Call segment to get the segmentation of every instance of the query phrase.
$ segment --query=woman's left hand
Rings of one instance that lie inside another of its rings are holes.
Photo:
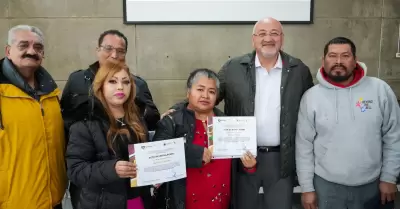
[[[251,152],[247,151],[241,158],[241,160],[245,168],[250,169],[255,167],[257,162],[255,158],[252,154]]]

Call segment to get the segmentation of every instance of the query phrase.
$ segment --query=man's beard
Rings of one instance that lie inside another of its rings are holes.
[[[327,77],[331,80],[335,82],[339,82],[337,83],[347,81],[352,75],[353,74],[343,75],[333,75],[329,73],[328,75],[327,73]]]
[[[353,73],[347,73],[348,71],[346,67],[340,64],[337,65],[333,66],[332,66],[329,73],[326,73],[327,77],[331,80],[335,82],[342,82],[346,81],[351,78],[352,74]],[[335,75],[332,73],[336,67],[340,67],[343,68],[346,73],[345,75]]]

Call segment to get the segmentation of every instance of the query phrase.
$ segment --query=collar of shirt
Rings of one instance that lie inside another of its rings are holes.
[[[275,66],[271,69],[282,69],[283,67],[282,59],[280,54],[279,53],[278,58],[275,64]],[[255,58],[255,67],[258,68],[262,68],[261,64],[259,60],[258,55],[256,55]]]

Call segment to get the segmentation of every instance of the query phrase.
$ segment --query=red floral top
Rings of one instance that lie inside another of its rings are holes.
[[[186,190],[186,209],[228,209],[230,202],[231,180],[231,159],[217,159],[212,161],[206,165],[204,165],[200,168],[187,168],[187,176],[186,181],[187,185]],[[205,127],[201,120],[196,120],[195,129],[195,133],[193,143],[194,144],[206,147],[208,142]]]

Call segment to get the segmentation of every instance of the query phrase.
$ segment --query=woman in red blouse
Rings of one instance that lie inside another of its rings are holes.
[[[159,202],[165,203],[164,199],[165,195],[169,199],[168,203],[170,208],[175,209],[225,209],[232,208],[233,204],[235,189],[235,173],[238,168],[237,164],[241,162],[247,170],[244,172],[253,172],[255,168],[256,162],[255,158],[250,153],[246,153],[240,160],[236,159],[222,159],[212,160],[212,150],[208,144],[207,133],[206,129],[207,125],[207,118],[211,116],[223,116],[223,113],[215,107],[217,96],[219,89],[219,81],[215,72],[208,69],[197,69],[191,73],[187,81],[187,96],[188,102],[182,104],[180,108],[162,119],[158,124],[154,138],[154,140],[162,140],[181,137],[186,137],[185,149],[185,153],[187,168],[187,178],[163,184],[158,190]]]

